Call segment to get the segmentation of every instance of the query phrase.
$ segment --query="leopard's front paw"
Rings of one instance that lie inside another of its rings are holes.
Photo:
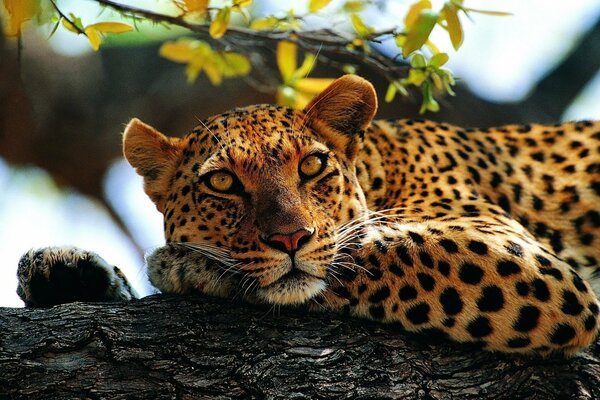
[[[95,253],[72,247],[48,247],[40,249],[31,250],[21,257],[18,267],[18,284],[17,293],[28,307],[48,307],[59,304],[77,301],[87,301],[91,302],[129,300],[136,297],[135,293],[126,278],[118,268],[110,265]]]

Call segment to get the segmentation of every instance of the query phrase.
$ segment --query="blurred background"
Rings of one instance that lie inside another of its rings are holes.
[[[143,268],[143,254],[163,243],[161,216],[143,193],[141,181],[121,158],[121,130],[131,117],[138,117],[169,135],[182,135],[197,125],[198,120],[236,106],[274,102],[274,93],[262,90],[250,79],[225,80],[219,87],[213,87],[203,75],[193,84],[188,84],[182,67],[157,56],[161,41],[183,33],[155,26],[145,30],[146,34],[124,34],[117,40],[108,40],[98,52],[92,52],[86,39],[60,29],[48,40],[51,27],[27,29],[21,40],[21,52],[16,39],[0,37],[0,306],[20,307],[22,303],[15,292],[17,261],[29,248],[69,244],[98,252],[108,261],[122,268],[141,295],[152,293]],[[427,118],[469,126],[490,126],[508,123],[549,122],[578,119],[600,119],[600,2],[596,0],[549,1],[545,0],[466,0],[469,7],[513,12],[509,17],[474,16],[472,21],[464,20],[465,42],[456,55],[445,37],[435,43],[452,56],[449,65],[457,79],[456,96],[440,99],[441,112],[425,114]],[[420,94],[400,97],[388,105],[382,101],[388,84],[374,72],[362,67],[358,73],[374,83],[380,95],[379,118],[418,116]],[[371,26],[378,27],[402,18],[412,1],[374,1],[362,16]],[[306,1],[255,1],[249,12],[268,14],[285,4],[283,10],[306,7]],[[92,1],[77,2],[78,17],[94,20],[102,10]],[[338,76],[339,72],[318,66],[311,76]],[[156,1],[122,1],[142,7],[150,5],[155,9]],[[276,66],[262,66],[261,74],[278,75]],[[394,53],[385,43],[377,49],[384,54]],[[67,9],[74,2],[56,1]]]

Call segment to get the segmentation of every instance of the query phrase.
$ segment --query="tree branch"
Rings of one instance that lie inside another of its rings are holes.
[[[225,35],[218,41],[213,39],[209,33],[209,25],[192,23],[185,20],[183,16],[171,16],[132,6],[121,4],[111,0],[93,0],[97,3],[110,8],[125,15],[144,18],[157,23],[165,23],[182,27],[198,34],[205,40],[216,46],[223,46],[245,54],[267,44],[274,44],[280,41],[289,41],[295,43],[305,51],[315,53],[325,64],[340,68],[340,63],[330,64],[327,55],[340,57],[360,63],[371,68],[384,76],[390,81],[405,77],[408,70],[408,63],[398,62],[378,53],[373,50],[368,53],[348,46],[353,42],[339,33],[328,29],[308,31],[256,31],[240,27],[229,27]],[[392,29],[371,34],[366,40],[378,42],[383,38],[394,34]]]
[[[0,397],[32,400],[46,398],[135,398],[139,399],[236,398],[431,399],[503,399],[600,398],[600,345],[573,359],[531,359],[464,350],[455,346],[427,344],[375,323],[322,314],[310,315],[287,309],[280,309],[277,316],[267,309],[204,297],[153,296],[144,300],[121,304],[70,304],[47,309],[0,309],[0,325],[4,333],[0,338]]]

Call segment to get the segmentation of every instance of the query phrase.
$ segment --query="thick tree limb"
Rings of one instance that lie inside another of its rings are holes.
[[[308,398],[371,399],[375,398],[470,399],[505,399],[600,398],[600,345],[573,359],[526,359],[465,350],[455,346],[426,344],[374,323],[325,315],[303,315],[297,311],[283,310],[276,316],[269,310],[203,297],[186,297],[156,296],[125,304],[71,304],[48,309],[0,309],[0,326],[3,332],[0,341],[0,398],[54,399],[83,398],[197,399],[202,398]]]

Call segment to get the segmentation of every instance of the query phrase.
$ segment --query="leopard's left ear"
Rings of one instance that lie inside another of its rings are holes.
[[[336,149],[344,154],[351,160],[355,158],[360,148],[364,134],[364,130],[369,125],[377,110],[377,98],[376,93],[371,83],[364,79],[355,75],[345,75],[338,79],[312,100],[304,110],[308,120],[308,124],[318,131],[323,138]]]

